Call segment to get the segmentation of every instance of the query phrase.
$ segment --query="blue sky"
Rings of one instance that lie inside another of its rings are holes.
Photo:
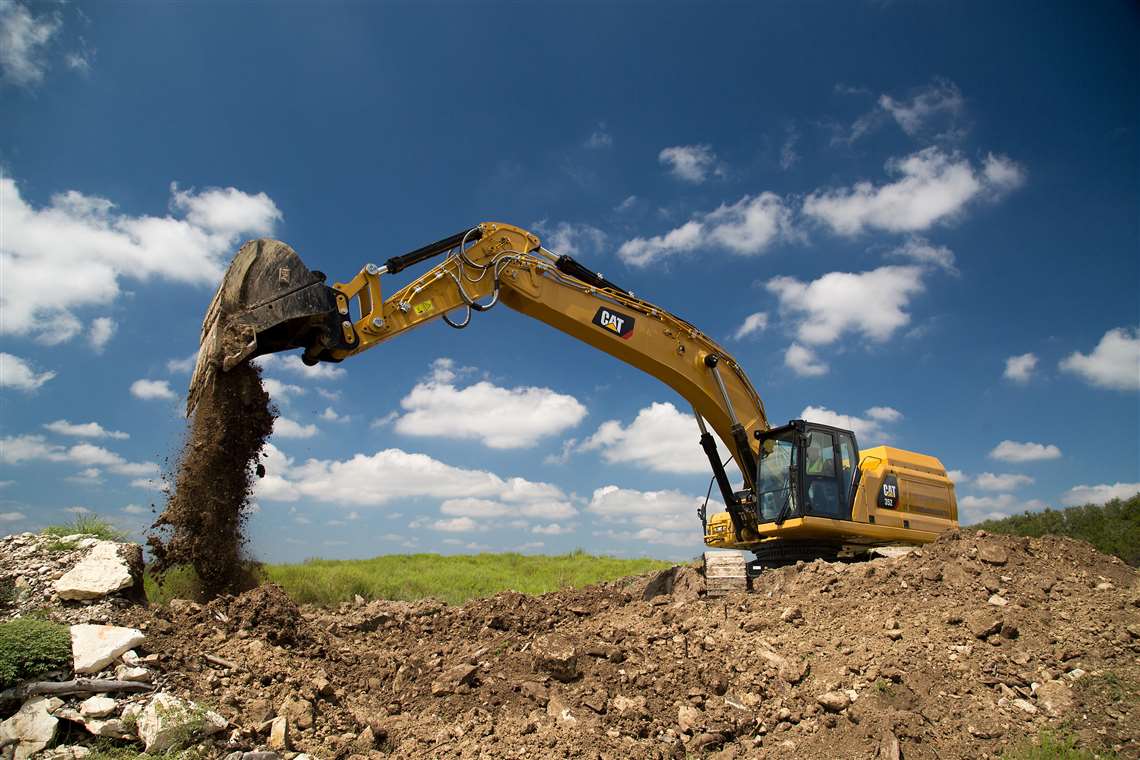
[[[955,472],[964,520],[1124,495],[1140,490],[1140,105],[1134,79],[1140,64],[1140,18],[1133,4],[949,3],[276,4],[0,3],[0,211],[0,340],[0,529],[35,529],[87,509],[141,531],[162,501],[155,476],[177,450],[186,425],[179,414],[203,312],[229,257],[243,239],[269,234],[289,243],[333,280],[486,219],[511,222],[697,325],[730,348],[749,373],[774,423],[805,415],[855,428],[863,447],[882,442],[934,454]],[[250,524],[253,553],[267,560],[364,556],[405,550],[558,552],[578,547],[620,555],[693,556],[702,546],[694,509],[709,482],[686,403],[658,381],[503,307],[479,316],[464,333],[435,324],[318,374],[280,357],[264,367],[282,414]],[[414,274],[389,277],[388,292]]]

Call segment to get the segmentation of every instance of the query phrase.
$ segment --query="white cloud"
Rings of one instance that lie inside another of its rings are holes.
[[[373,420],[370,424],[370,428],[374,428],[374,429],[386,427],[399,418],[399,412],[395,411],[391,411],[384,415]]]
[[[106,345],[114,334],[117,328],[117,323],[109,317],[99,317],[92,321],[88,336],[89,343],[92,349],[97,353],[102,353]]]
[[[0,351],[0,388],[12,388],[25,391],[35,391],[58,374],[53,371],[46,371],[37,373],[27,361],[17,356]]]
[[[1061,450],[1056,446],[1051,444],[1046,445],[1032,442],[1017,442],[1009,440],[1002,440],[989,454],[990,458],[1002,461],[1017,463],[1057,459],[1062,456]]]
[[[416,385],[400,402],[404,412],[395,422],[395,430],[406,435],[441,437],[478,440],[492,448],[501,449],[530,447],[545,436],[558,433],[579,423],[587,414],[586,408],[572,396],[558,393],[548,388],[530,387],[505,388],[483,381],[461,388],[453,384],[455,373],[449,366],[435,366],[432,378]]]
[[[946,80],[938,79],[920,91],[909,101],[897,100],[886,94],[881,95],[877,104],[894,119],[907,135],[914,136],[923,132],[933,117],[944,116],[955,117],[961,113],[965,102],[957,86]]]
[[[612,147],[614,141],[612,136],[608,131],[605,122],[599,122],[594,130],[584,144],[585,147],[592,149],[599,149]]]
[[[825,375],[829,370],[827,363],[819,359],[815,351],[798,343],[792,343],[785,352],[784,359],[785,365],[797,375],[805,377],[815,377]]]
[[[274,421],[273,430],[273,434],[281,438],[306,439],[314,436],[319,432],[316,424],[302,424],[289,418],[283,417],[277,417]]]
[[[886,164],[887,172],[898,177],[895,181],[878,186],[864,180],[849,188],[814,192],[805,197],[802,213],[826,225],[838,235],[853,236],[870,229],[892,232],[918,232],[958,216],[971,201],[985,197],[997,197],[1024,183],[1024,169],[1006,157],[990,154],[978,169],[967,159],[932,146],[901,159],[893,159]]]
[[[658,158],[660,163],[666,165],[674,176],[685,181],[698,184],[704,182],[710,174],[719,174],[724,173],[717,166],[716,156],[709,145],[705,144],[667,147],[660,152]]]
[[[9,464],[20,464],[33,461],[68,462],[84,467],[102,467],[116,474],[134,477],[159,473],[158,464],[147,462],[130,462],[116,453],[89,443],[82,443],[67,448],[56,444],[48,443],[41,435],[21,435],[0,438],[0,463]]]
[[[767,282],[766,289],[778,297],[781,311],[797,321],[796,332],[797,341],[813,345],[831,344],[847,332],[856,332],[873,341],[882,342],[891,337],[897,330],[910,322],[910,315],[906,310],[912,297],[924,290],[923,269],[913,266],[887,266],[860,273],[832,272],[808,283],[786,276],[775,277]]]
[[[959,517],[961,524],[967,525],[988,519],[1000,519],[1018,513],[1043,509],[1046,505],[1039,500],[1021,500],[1011,494],[1006,493],[989,496],[963,496],[958,499]]]
[[[570,438],[562,442],[558,453],[547,455],[543,461],[546,464],[559,465],[565,465],[570,459],[577,448],[578,438]]]
[[[933,266],[941,269],[949,274],[957,276],[959,272],[956,266],[955,254],[947,247],[934,245],[921,236],[910,236],[903,244],[893,249],[886,254],[891,257],[907,259],[917,264]]]
[[[171,489],[170,485],[166,482],[158,478],[139,478],[131,481],[130,486],[143,490],[164,493],[169,493]]]
[[[469,517],[456,517],[456,518],[436,520],[431,525],[432,529],[447,532],[461,532],[465,533],[485,529]]]
[[[159,465],[149,462],[129,462],[116,453],[95,445],[87,443],[81,443],[67,449],[66,460],[82,465],[103,467],[116,474],[134,477],[153,475],[159,473]]]
[[[158,279],[195,285],[215,285],[236,243],[246,237],[269,234],[282,214],[266,194],[249,195],[232,188],[182,192],[173,184],[171,207],[187,218],[138,216],[117,212],[112,201],[74,191],[53,195],[49,205],[37,209],[24,200],[14,179],[4,178],[0,180],[0,202],[5,214],[5,230],[0,259],[5,276],[0,283],[0,308],[4,311],[3,333],[21,335],[43,335],[53,341],[59,324],[77,324],[73,309],[109,305],[121,294],[120,279],[143,281]],[[42,282],[53,282],[51,299],[39,296]]]
[[[780,157],[780,168],[786,171],[792,168],[798,161],[800,157],[795,148],[799,138],[799,132],[792,126],[787,129],[787,136],[781,148]]]
[[[985,472],[978,475],[974,480],[975,487],[985,491],[991,491],[1006,492],[1015,490],[1020,487],[1034,483],[1034,479],[1030,476],[1019,474],[997,474]]]
[[[969,482],[970,478],[967,474],[960,470],[947,470],[947,477],[954,482],[956,486],[960,486]]]
[[[570,526],[566,526],[556,523],[552,523],[547,525],[536,525],[531,529],[533,533],[545,535],[562,535],[570,533],[574,531],[574,527]]]
[[[287,404],[296,396],[302,395],[306,392],[303,387],[293,384],[286,383],[275,378],[262,377],[262,387],[269,395],[273,400],[283,404]]]
[[[888,434],[884,427],[901,419],[902,414],[889,407],[873,407],[865,411],[865,417],[841,414],[824,407],[808,406],[801,412],[800,417],[802,419],[853,431],[861,446],[865,448],[873,441],[879,444]]]
[[[607,485],[594,491],[586,509],[607,522],[632,525],[633,537],[650,543],[683,546],[700,544],[700,524],[696,516],[696,510],[704,501],[703,497],[689,496],[675,490],[661,491],[643,491],[620,488],[614,485]],[[625,531],[608,533],[613,538],[628,538]]]
[[[345,375],[346,370],[325,361],[312,366],[305,365],[299,354],[268,354],[258,357],[254,360],[263,370],[280,369],[291,373],[300,375],[306,379],[320,381],[329,381],[339,379]]]
[[[617,420],[604,421],[593,434],[579,445],[578,451],[599,451],[603,460],[612,464],[631,464],[651,471],[683,474],[708,472],[709,463],[699,443],[700,433],[693,414],[680,412],[672,403],[655,403],[639,411],[633,421],[627,427]]]
[[[58,13],[34,15],[22,4],[13,0],[0,0],[0,67],[6,80],[16,85],[29,87],[42,81],[48,66],[46,59],[47,45],[62,26]]]
[[[99,438],[126,439],[130,437],[128,433],[119,431],[114,431],[106,429],[96,422],[80,423],[72,423],[63,419],[44,424],[45,429],[58,434],[68,436],[90,438]]]
[[[768,324],[768,316],[766,312],[757,312],[747,316],[740,326],[733,334],[734,339],[739,340],[745,337],[761,332],[767,328]]]
[[[194,369],[197,358],[197,351],[185,357],[176,359],[171,359],[166,362],[166,368],[168,372],[172,374],[183,373],[189,373]]]
[[[1059,363],[1062,370],[1077,374],[1094,386],[1119,390],[1140,390],[1140,328],[1121,328],[1108,330],[1090,355],[1075,352]]]
[[[1061,497],[1061,502],[1067,506],[1075,506],[1087,504],[1102,504],[1115,499],[1125,500],[1137,495],[1140,491],[1140,483],[1132,483],[1118,482],[1114,484],[1084,485],[1077,485],[1065,492]]]
[[[456,516],[479,518],[489,518],[506,516],[511,513],[511,508],[500,502],[486,499],[466,498],[444,500],[441,504],[440,511],[445,514]]]
[[[66,450],[59,445],[47,443],[44,437],[39,435],[18,435],[0,438],[0,463],[9,464],[19,464],[24,462],[41,460],[50,461],[66,461]]]
[[[4,512],[0,513],[0,523],[12,523],[21,521],[27,519],[26,515],[22,513],[14,511]]]
[[[534,222],[531,227],[541,237],[544,247],[557,253],[573,256],[581,256],[599,253],[606,244],[607,236],[605,232],[594,226],[584,223],[571,223],[567,222],[549,223],[545,218]]]
[[[79,516],[85,515],[92,514],[91,510],[85,507],[79,506],[74,506],[63,509],[65,510],[62,511]]]
[[[346,423],[351,421],[351,416],[338,414],[332,407],[326,407],[326,409],[321,413],[320,418],[327,421],[341,423]]]
[[[85,485],[98,485],[103,483],[102,474],[100,469],[94,467],[90,467],[82,470],[76,474],[65,478],[69,481]]]
[[[1038,359],[1034,353],[1026,353],[1021,355],[1011,356],[1006,359],[1003,377],[1014,382],[1022,384],[1028,383],[1038,363]]]
[[[648,238],[636,237],[623,243],[618,251],[618,257],[631,266],[642,267],[668,257],[692,252],[700,248],[720,248],[739,255],[755,255],[761,253],[770,245],[781,240],[797,240],[801,237],[793,225],[792,212],[777,194],[765,192],[755,196],[745,196],[732,205],[724,204],[709,213],[700,215],[667,233]]]
[[[637,195],[629,195],[613,209],[619,213],[628,211],[634,207],[637,203],[638,199]]]
[[[135,504],[127,504],[122,508],[122,512],[133,515],[140,515],[148,513],[150,511],[145,507]]]
[[[168,382],[164,380],[160,380],[138,379],[130,387],[130,393],[137,398],[145,400],[162,399],[173,399],[177,396],[170,387]]]

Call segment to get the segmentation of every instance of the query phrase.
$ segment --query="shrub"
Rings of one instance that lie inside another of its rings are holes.
[[[69,523],[50,526],[43,530],[43,534],[58,537],[78,534],[94,536],[102,540],[123,541],[128,538],[127,534],[114,527],[110,522],[96,515],[81,515]]]
[[[71,645],[68,627],[46,620],[31,618],[21,618],[0,624],[0,689],[12,686],[19,682],[53,670],[69,668],[71,664]]]

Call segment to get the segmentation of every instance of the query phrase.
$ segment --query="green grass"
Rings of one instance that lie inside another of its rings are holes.
[[[33,617],[24,617],[0,624],[0,689],[8,688],[19,682],[52,670],[70,668],[72,660],[69,627]]]
[[[79,515],[71,522],[63,524],[49,526],[42,531],[43,535],[61,537],[78,534],[94,536],[100,539],[115,541],[127,541],[129,536],[116,528],[108,521],[96,515]],[[69,550],[66,542],[59,541],[49,546],[49,550],[54,546],[56,551],[64,551]]]
[[[1058,510],[1048,509],[1038,512],[1027,512],[1000,520],[989,520],[971,527],[997,533],[1038,537],[1049,534],[1066,536],[1087,541],[1103,553],[1116,555],[1133,567],[1140,566],[1140,494],[1126,500],[1114,500],[1102,505],[1087,505]]]
[[[1118,756],[1115,752],[1104,750],[1092,751],[1078,747],[1075,737],[1058,734],[1050,731],[1042,731],[1035,740],[1026,740],[1003,752],[1002,756],[1003,760],[1111,760]]]
[[[479,597],[487,597],[508,589],[529,594],[540,594],[567,587],[577,587],[669,567],[672,563],[649,559],[621,559],[576,552],[555,556],[506,553],[446,556],[435,554],[387,555],[365,560],[333,560],[311,559],[299,564],[264,565],[259,569],[262,580],[280,584],[296,602],[329,605],[352,600],[356,593],[367,599],[414,600],[431,597],[455,604]],[[188,569],[180,569],[168,574],[161,586],[147,578],[147,598],[160,603],[173,598],[196,598],[196,579]]]

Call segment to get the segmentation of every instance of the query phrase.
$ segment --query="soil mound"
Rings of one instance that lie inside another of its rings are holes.
[[[290,644],[296,642],[302,619],[301,610],[279,585],[270,583],[245,592],[224,602],[218,599],[218,606],[224,607],[230,630],[242,630],[275,644]]]
[[[241,591],[253,585],[244,553],[242,527],[251,489],[251,478],[261,450],[272,429],[275,416],[267,393],[262,386],[259,369],[247,361],[228,372],[217,372],[197,403],[188,437],[178,460],[173,489],[162,514],[154,524],[148,543],[155,557],[153,568],[157,574],[174,566],[188,564],[196,570],[205,598]]]

